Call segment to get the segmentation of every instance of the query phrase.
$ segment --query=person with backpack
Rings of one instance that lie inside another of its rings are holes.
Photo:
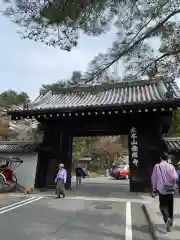
[[[178,178],[176,182],[177,186],[178,194],[180,193],[180,162],[178,162],[176,167],[176,171]]]
[[[168,163],[168,158],[169,160],[168,154],[163,154],[160,158],[161,162],[160,163],[155,165],[153,169],[152,176],[151,178],[153,187],[153,193],[158,192],[159,196],[159,203],[161,214],[162,212],[163,219],[165,223],[165,227],[167,232],[170,232],[173,224],[173,216],[174,200],[174,196],[176,184],[176,182],[178,178],[175,167],[172,164]]]
[[[77,189],[81,187],[82,179],[83,178],[84,178],[86,174],[85,173],[83,170],[83,169],[79,163],[75,169],[76,183],[76,187]]]

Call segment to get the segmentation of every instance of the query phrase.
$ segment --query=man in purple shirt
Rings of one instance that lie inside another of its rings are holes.
[[[168,154],[164,154],[160,157],[161,161],[160,163],[155,165],[153,169],[152,177],[151,178],[153,187],[153,191],[156,192],[156,190],[159,194],[159,202],[160,210],[163,216],[163,219],[166,225],[166,230],[169,232],[171,229],[173,221],[173,214],[174,196],[176,181],[178,177],[175,169],[173,165],[169,163],[168,162],[168,158],[169,160]]]
[[[56,190],[57,198],[60,198],[61,194],[62,195],[64,199],[65,197],[65,186],[67,178],[67,172],[64,168],[64,164],[59,164],[59,170],[55,179],[56,186]]]

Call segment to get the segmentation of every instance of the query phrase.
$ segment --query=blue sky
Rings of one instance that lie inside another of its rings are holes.
[[[112,42],[115,38],[115,31],[112,31],[100,37],[94,37],[82,36],[79,41],[79,45],[70,52],[62,51],[58,48],[49,47],[42,43],[38,43],[28,40],[21,40],[19,35],[17,34],[18,26],[14,24],[8,19],[0,15],[0,30],[1,34],[0,41],[0,82],[1,80],[0,88],[0,92],[10,89],[16,90],[17,92],[23,91],[27,92],[31,99],[35,99],[39,95],[39,90],[42,84],[49,84],[61,79],[65,79],[70,77],[73,71],[77,70],[86,71],[89,62],[100,52],[106,52],[107,48],[110,47]],[[159,45],[157,39],[152,40],[152,46],[156,49]],[[119,63],[119,70],[121,73],[122,67]],[[179,79],[178,83],[180,83]]]
[[[42,84],[48,84],[57,81],[57,80],[67,78],[71,76],[72,71],[77,70],[86,71],[88,64],[93,58],[96,55],[100,52],[105,52],[111,45],[112,40],[115,38],[115,32],[110,32],[102,37],[92,37],[82,36],[79,42],[79,46],[68,53],[57,48],[49,47],[41,43],[36,43],[29,40],[21,40],[17,33],[18,27],[14,24],[10,22],[10,20],[0,15],[0,30],[1,34],[0,41],[0,54],[1,58],[0,63],[0,92],[10,89],[13,89],[17,91],[26,91],[32,99],[37,97],[39,89]]]

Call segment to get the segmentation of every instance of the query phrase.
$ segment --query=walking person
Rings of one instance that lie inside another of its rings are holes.
[[[83,170],[83,169],[79,163],[75,169],[76,183],[76,188],[80,188],[82,183],[82,178],[83,178],[85,174]]]
[[[65,186],[67,178],[67,172],[64,168],[64,164],[59,164],[59,170],[55,179],[56,186],[56,190],[57,198],[61,198],[61,194],[64,199],[65,197]]]
[[[89,166],[85,165],[84,166],[82,169],[84,174],[83,178],[87,177],[88,175],[88,167]]]
[[[153,192],[158,192],[159,194],[159,207],[163,217],[163,219],[165,223],[165,227],[167,232],[170,232],[173,222],[173,215],[174,199],[174,195],[175,191],[176,181],[178,177],[175,168],[172,164],[168,163],[168,156],[167,154],[163,154],[160,158],[161,162],[160,163],[155,165],[153,169],[152,176],[151,178],[153,187]]]
[[[178,178],[176,182],[177,186],[177,191],[178,195],[180,192],[180,162],[178,162],[176,166],[176,170]]]

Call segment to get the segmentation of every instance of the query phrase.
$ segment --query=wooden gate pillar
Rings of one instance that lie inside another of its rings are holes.
[[[61,134],[60,144],[60,148],[59,161],[62,163],[64,163],[64,166],[67,172],[67,180],[66,187],[67,189],[71,189],[71,180],[72,162],[72,136],[66,131],[62,131]]]
[[[131,127],[129,131],[129,152],[130,174],[130,192],[151,192],[151,177],[153,166],[160,161],[160,155],[163,151],[163,143],[161,129],[161,125],[158,121],[158,119],[142,119],[139,123]]]
[[[54,186],[54,180],[56,172],[57,163],[59,158],[59,152],[60,136],[61,130],[58,124],[47,123],[43,125],[44,129],[44,134],[43,141],[40,148],[38,155],[38,160],[36,174],[35,187],[38,188],[44,188]]]

